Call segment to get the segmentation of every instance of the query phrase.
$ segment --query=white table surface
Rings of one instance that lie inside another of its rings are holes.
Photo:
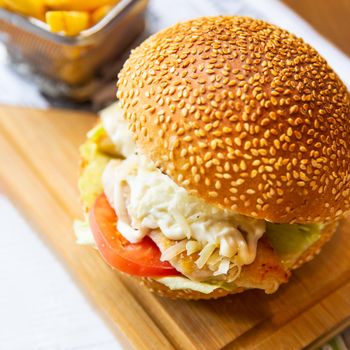
[[[0,349],[9,350],[98,350],[121,349],[121,345],[85,299],[56,257],[45,245],[8,200],[0,193]],[[314,30],[277,0],[150,0],[150,29],[154,31],[184,19],[206,15],[229,14],[241,14],[261,18],[280,25],[302,37],[320,51],[350,88],[350,59],[317,34]],[[0,47],[0,103],[48,108],[49,104],[30,83],[23,80],[10,70],[6,64],[4,47]]]
[[[28,225],[15,208],[4,196],[0,196],[1,241],[0,248],[0,349],[7,350],[64,350],[75,350],[82,349],[86,350],[115,349],[120,348],[113,336],[89,304],[85,301],[77,287],[57,259]]]

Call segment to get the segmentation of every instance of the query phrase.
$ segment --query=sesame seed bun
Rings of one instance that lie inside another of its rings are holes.
[[[155,34],[134,50],[119,75],[118,94],[125,116],[140,148],[167,174],[179,185],[207,201],[243,214],[278,223],[310,223],[334,221],[350,208],[350,98],[345,86],[323,58],[303,40],[276,26],[252,18],[250,17],[205,17],[178,24]]]
[[[249,289],[248,285],[251,277],[242,275],[240,281],[240,283],[246,287],[239,286],[233,291],[228,291],[221,288],[215,289],[212,293],[206,294],[188,289],[176,290],[172,290],[151,278],[145,278],[135,277],[128,275],[129,277],[137,280],[152,292],[162,296],[174,299],[186,299],[190,300],[209,299],[215,299],[229,295],[239,293]],[[325,226],[321,234],[320,239],[308,248],[289,269],[285,268],[284,272],[285,276],[284,278],[279,278],[279,283],[283,283],[287,282],[290,275],[290,271],[313,259],[320,251],[324,245],[328,242],[335,232],[337,227],[338,222],[333,222],[326,225]],[[80,168],[80,176],[83,176],[84,171],[89,165],[92,160],[85,157],[81,153]],[[91,204],[86,203],[83,198],[85,198],[81,192],[81,200],[85,214],[87,214],[91,208]],[[271,267],[265,265],[266,271],[257,271],[255,272],[263,277]],[[243,270],[256,270],[254,263],[244,267]],[[260,245],[262,240],[258,241]],[[256,256],[258,260],[260,256]],[[255,264],[256,266],[260,264]]]

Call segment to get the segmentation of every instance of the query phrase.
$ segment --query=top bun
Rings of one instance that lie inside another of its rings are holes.
[[[125,115],[139,147],[167,174],[179,185],[208,202],[251,216],[278,223],[310,223],[331,221],[340,217],[350,206],[350,99],[346,88],[339,78],[318,53],[301,39],[276,26],[249,17],[205,17],[178,24],[155,34],[134,50],[119,75],[118,94]]]

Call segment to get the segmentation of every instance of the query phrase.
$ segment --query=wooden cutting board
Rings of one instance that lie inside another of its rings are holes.
[[[118,336],[123,338],[125,348],[148,349],[203,349],[207,350],[222,349],[298,349],[308,346],[322,335],[339,329],[350,323],[350,218],[343,221],[334,239],[325,248],[322,255],[295,272],[294,277],[274,295],[266,295],[260,291],[252,291],[215,301],[188,302],[167,300],[153,295],[143,288],[137,282],[110,269],[93,249],[76,245],[72,229],[72,219],[81,217],[81,213],[76,185],[78,174],[78,145],[84,140],[86,131],[96,122],[96,116],[92,114],[58,110],[42,111],[0,106],[0,177],[1,185],[31,223],[40,233],[42,238],[60,258],[81,288]]]

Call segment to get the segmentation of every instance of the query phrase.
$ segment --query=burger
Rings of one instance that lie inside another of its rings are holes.
[[[318,53],[301,39],[278,27],[253,18],[224,16],[220,17],[205,17],[177,24],[152,36],[133,51],[119,74],[117,103],[102,112],[99,124],[88,133],[86,142],[81,146],[82,168],[79,184],[86,220],[75,225],[79,242],[94,245],[106,262],[113,268],[136,278],[152,291],[173,298],[200,299],[216,298],[250,289],[260,289],[272,294],[291,277],[291,271],[313,258],[333,235],[339,220],[350,207],[350,103],[348,91],[339,78]]]

